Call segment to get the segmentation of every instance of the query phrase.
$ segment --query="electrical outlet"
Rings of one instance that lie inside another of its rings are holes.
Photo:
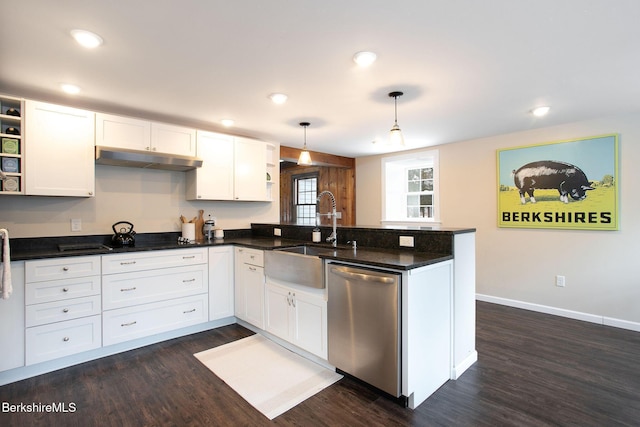
[[[556,275],[555,278],[555,285],[558,287],[565,287],[565,276],[561,275]]]
[[[82,230],[82,223],[81,219],[72,219],[70,220],[71,224],[71,231],[74,232],[78,232]]]
[[[336,219],[341,219],[342,217],[342,212],[340,211],[336,211]]]
[[[274,228],[273,233],[274,231],[274,236],[281,236],[281,229],[279,228]]]
[[[408,247],[414,247],[414,237],[412,236],[399,236],[399,246]]]

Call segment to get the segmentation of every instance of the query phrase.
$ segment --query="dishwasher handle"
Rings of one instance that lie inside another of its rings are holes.
[[[330,272],[346,279],[356,279],[358,280],[372,282],[388,284],[392,284],[396,282],[396,279],[393,277],[372,275],[352,272],[345,268],[337,267],[331,267]]]

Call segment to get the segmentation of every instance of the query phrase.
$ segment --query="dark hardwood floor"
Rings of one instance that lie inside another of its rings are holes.
[[[272,424],[291,426],[640,426],[640,333],[577,321],[486,303],[477,302],[477,347],[480,360],[456,381],[449,381],[415,411],[403,408],[350,379],[343,379],[270,422],[194,358],[192,354],[253,334],[245,328],[234,325],[138,349],[0,387],[0,404],[60,403],[75,404],[75,413],[16,413],[0,412],[0,426],[255,426]]]

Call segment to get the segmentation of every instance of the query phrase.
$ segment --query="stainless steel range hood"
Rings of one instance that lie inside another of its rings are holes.
[[[170,170],[175,171],[186,171],[198,168],[202,166],[203,161],[196,157],[185,156],[179,155],[127,149],[101,146],[95,146],[96,164],[142,168]]]

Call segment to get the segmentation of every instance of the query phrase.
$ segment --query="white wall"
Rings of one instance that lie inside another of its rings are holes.
[[[274,202],[214,202],[200,201],[190,202],[185,200],[185,173],[160,170],[150,170],[124,167],[96,165],[96,196],[92,198],[17,196],[0,196],[0,227],[9,228],[11,237],[37,237],[103,234],[112,234],[112,224],[122,220],[132,222],[137,232],[160,232],[180,230],[179,216],[183,215],[189,219],[195,217],[200,209],[205,209],[205,219],[209,213],[217,218],[217,225],[225,229],[248,228],[251,222],[279,222],[278,186],[273,184]],[[72,233],[70,229],[70,218],[81,218],[83,231]]]
[[[640,325],[640,219],[640,199],[638,192],[640,181],[640,114],[629,114],[558,126],[438,146],[440,153],[440,183],[442,227],[473,227],[477,229],[477,293],[485,295],[614,319],[634,323],[628,328],[635,329]],[[619,133],[620,226],[618,231],[588,231],[497,228],[496,149],[601,135]],[[356,159],[357,224],[379,224],[381,216],[380,181],[380,155]],[[555,287],[555,275],[566,275],[566,288]]]

